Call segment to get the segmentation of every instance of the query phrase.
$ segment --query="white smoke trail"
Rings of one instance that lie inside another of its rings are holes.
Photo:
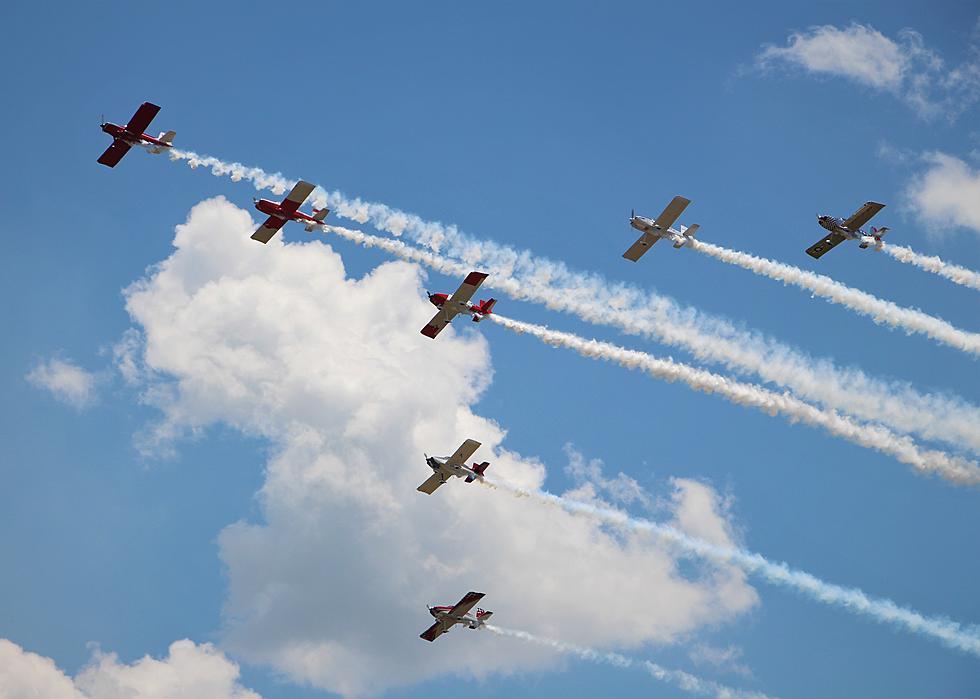
[[[546,327],[514,320],[495,313],[486,317],[512,331],[533,336],[552,346],[571,349],[586,357],[611,361],[630,369],[640,369],[655,377],[669,381],[681,380],[692,388],[705,393],[719,395],[738,405],[754,407],[772,416],[781,415],[793,422],[801,422],[824,430],[858,445],[885,453],[923,473],[935,474],[957,484],[980,485],[980,468],[975,462],[939,451],[921,449],[908,437],[900,436],[880,425],[859,423],[845,416],[813,406],[787,393],[779,394],[757,385],[739,382],[718,374],[608,343],[590,340],[571,334],[552,330]]]
[[[504,246],[467,237],[455,227],[424,220],[415,215],[317,188],[313,195],[315,207],[330,206],[337,215],[373,225],[396,235],[407,234],[438,252],[442,247],[466,266],[492,273],[487,285],[502,289],[514,298],[542,302],[552,309],[575,314],[589,322],[608,325],[688,350],[700,360],[720,363],[732,370],[748,371],[830,408],[842,409],[862,419],[882,422],[900,431],[967,447],[980,454],[980,409],[953,395],[920,394],[906,383],[880,381],[856,369],[840,369],[827,360],[817,360],[760,334],[735,328],[731,323],[677,305],[672,299],[643,289],[607,280],[600,275],[571,271],[563,264]],[[296,182],[277,174],[176,149],[170,153],[172,159],[212,170],[213,174],[251,182],[256,187],[282,194]],[[364,245],[382,248],[401,257],[415,252],[398,242],[336,227],[334,231]],[[441,256],[415,260],[446,273],[450,263]]]
[[[938,342],[971,354],[980,355],[980,334],[961,330],[946,321],[915,309],[906,308],[845,285],[824,275],[816,274],[787,264],[710,244],[693,238],[688,245],[698,251],[766,277],[805,289],[816,295],[873,319],[875,323],[888,325],[902,329],[909,333],[923,334]]]
[[[528,497],[550,506],[555,506],[571,513],[593,517],[615,526],[633,531],[650,533],[665,543],[693,555],[721,564],[735,565],[748,573],[760,576],[769,583],[794,590],[813,600],[829,605],[842,608],[872,620],[939,641],[945,646],[980,657],[980,629],[976,626],[965,627],[959,623],[946,618],[928,617],[885,598],[875,598],[856,588],[849,588],[826,582],[808,573],[794,569],[784,562],[771,562],[761,555],[741,549],[721,546],[691,536],[672,526],[630,516],[624,512],[562,497],[540,490],[528,490],[495,480],[486,479],[484,484],[492,488],[504,490],[518,497]]]
[[[883,244],[882,250],[899,261],[910,264],[943,277],[956,283],[980,291],[980,273],[961,266],[946,262],[937,256],[928,256],[916,252],[909,247]]]
[[[608,665],[619,668],[641,667],[656,679],[669,683],[694,694],[722,699],[768,699],[768,695],[754,691],[741,690],[725,686],[710,680],[703,679],[679,670],[671,670],[651,661],[632,658],[615,652],[601,651],[534,635],[524,631],[508,629],[486,623],[483,628],[498,635],[522,640],[526,642],[550,648],[560,653],[574,655],[584,660]]]

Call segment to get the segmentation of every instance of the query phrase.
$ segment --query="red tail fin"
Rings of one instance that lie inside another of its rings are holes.
[[[486,470],[490,466],[489,462],[484,462],[480,464],[473,464],[471,470],[476,474],[481,477],[483,476]],[[474,475],[469,475],[464,481],[468,483],[476,479]]]

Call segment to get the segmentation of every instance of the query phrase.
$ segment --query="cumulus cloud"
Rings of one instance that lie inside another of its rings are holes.
[[[923,37],[912,29],[902,29],[893,40],[869,25],[854,23],[843,29],[830,25],[817,26],[790,35],[785,46],[766,45],[756,58],[756,66],[764,71],[778,65],[801,68],[809,73],[846,78],[862,86],[893,94],[903,100],[921,116],[927,118],[943,115],[953,119],[974,104],[980,96],[980,50],[976,41],[970,48],[970,59],[952,69],[935,51],[926,47]]]
[[[37,387],[47,390],[58,400],[79,409],[90,406],[96,400],[96,376],[69,361],[54,358],[38,363],[26,376],[27,381]]]
[[[546,467],[503,447],[504,428],[473,410],[494,374],[487,343],[479,329],[491,334],[495,328],[458,322],[433,342],[418,333],[431,314],[418,267],[401,262],[383,264],[360,280],[347,277],[341,258],[324,242],[258,245],[248,237],[255,226],[248,214],[220,198],[200,203],[176,233],[174,253],[126,292],[128,311],[139,328],[150,399],[163,413],[157,433],[168,438],[220,422],[269,440],[273,452],[259,497],[263,521],[233,523],[218,538],[229,585],[223,646],[251,662],[268,665],[292,679],[348,696],[364,695],[446,673],[476,677],[555,663],[554,650],[528,647],[488,633],[457,629],[439,643],[452,643],[452,663],[433,662],[433,649],[417,635],[431,623],[424,604],[454,602],[469,589],[483,591],[498,620],[547,636],[598,647],[674,642],[704,626],[729,621],[758,603],[742,572],[723,565],[692,571],[654,539],[456,479],[428,497],[414,490],[429,475],[421,453],[449,453],[467,436],[483,442],[477,458],[490,461],[494,477],[531,489],[544,485]],[[680,525],[732,545],[731,526],[722,505],[710,506],[707,486],[677,482],[665,498]]]
[[[904,193],[909,206],[932,231],[939,233],[947,232],[952,227],[965,227],[980,235],[980,170],[973,169],[969,164],[953,156],[939,152],[932,152],[922,155],[927,168],[910,182]]]
[[[6,699],[120,699],[261,699],[258,694],[239,685],[239,667],[210,644],[198,645],[188,640],[175,641],[169,648],[167,657],[159,660],[146,656],[130,664],[121,663],[115,654],[97,651],[87,666],[73,678],[61,671],[51,659],[25,650],[8,640],[0,638],[0,697]]]

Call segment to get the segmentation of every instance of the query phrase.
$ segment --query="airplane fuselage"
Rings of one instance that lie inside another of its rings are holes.
[[[260,199],[255,201],[255,208],[264,214],[284,220],[292,220],[312,222],[319,224],[320,222],[310,216],[298,211],[290,212],[285,210],[280,203],[264,199]]]
[[[153,145],[160,148],[171,148],[171,144],[153,137],[148,134],[129,131],[126,126],[122,126],[106,122],[101,125],[101,129],[107,134],[116,139],[122,140],[130,145],[137,146],[143,145],[144,143]]]
[[[426,461],[427,465],[442,476],[444,481],[453,476],[464,478],[475,475],[473,471],[465,466],[461,465],[452,465],[447,463],[447,457],[443,457],[427,456]]]
[[[478,609],[476,615],[467,614],[454,616],[450,614],[453,606],[437,606],[429,608],[429,612],[436,620],[445,622],[452,621],[454,625],[459,624],[464,625],[471,629],[477,629],[485,623],[482,618],[490,615],[482,610]]]
[[[669,240],[673,243],[675,247],[681,247],[689,241],[689,237],[682,232],[669,227],[665,230],[653,219],[635,215],[630,217],[629,221],[631,226],[635,229],[643,233]]]
[[[459,313],[470,315],[475,320],[481,320],[485,312],[479,306],[468,303],[459,303],[457,311]],[[444,308],[450,297],[448,294],[440,293],[428,293],[429,302],[440,309]]]
[[[826,215],[817,216],[819,225],[831,233],[835,233],[849,240],[858,240],[860,248],[864,249],[873,246],[878,250],[882,245],[881,235],[874,233],[870,233],[860,228],[855,231],[849,230],[844,224],[845,219]],[[888,228],[883,228],[880,232],[884,232]]]

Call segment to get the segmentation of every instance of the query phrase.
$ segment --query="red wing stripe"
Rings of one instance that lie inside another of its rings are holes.
[[[477,287],[481,285],[485,279],[489,276],[488,274],[474,271],[468,274],[464,281],[464,284],[475,286]]]
[[[421,334],[434,339],[440,332],[443,326],[438,326],[430,324],[426,326],[421,330]]]

